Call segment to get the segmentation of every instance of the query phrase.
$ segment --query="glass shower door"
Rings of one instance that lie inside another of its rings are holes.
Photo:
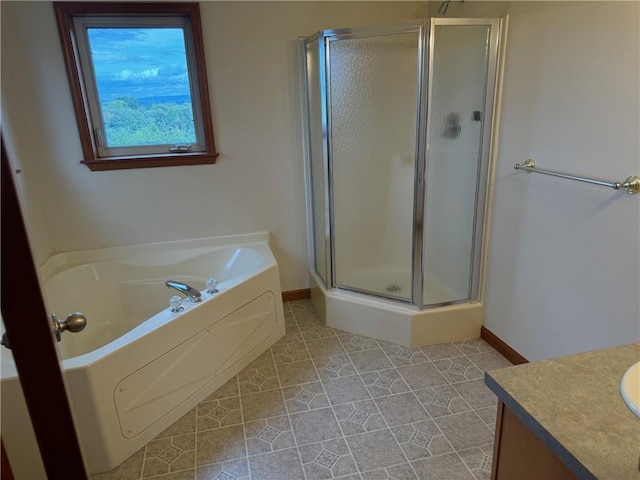
[[[430,41],[430,91],[428,99],[426,189],[423,246],[423,305],[429,305],[463,301],[473,299],[473,280],[478,276],[483,214],[484,186],[486,182],[493,88],[495,69],[495,47],[497,40],[497,23],[490,20],[450,19],[434,19],[431,26]]]
[[[352,32],[327,38],[328,62],[330,179],[332,185],[334,285],[338,287],[408,301],[412,300],[412,255],[414,187],[423,26],[418,25],[395,30],[357,36]]]

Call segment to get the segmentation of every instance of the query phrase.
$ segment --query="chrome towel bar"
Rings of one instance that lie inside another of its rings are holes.
[[[533,159],[527,159],[521,164],[515,164],[514,169],[517,170],[523,170],[529,173],[537,173],[559,177],[608,187],[618,190],[622,189],[630,194],[635,194],[640,193],[640,176],[630,176],[626,178],[624,182],[611,182],[603,180],[573,175],[550,170],[537,169]]]

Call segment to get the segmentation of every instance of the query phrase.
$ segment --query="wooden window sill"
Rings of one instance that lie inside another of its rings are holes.
[[[163,155],[143,157],[112,157],[108,159],[85,160],[81,162],[93,171],[118,170],[122,169],[162,167],[195,165],[214,164],[219,154],[197,153],[191,154],[169,155]]]

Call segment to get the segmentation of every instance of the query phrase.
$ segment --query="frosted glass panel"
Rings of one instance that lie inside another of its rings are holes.
[[[307,44],[306,57],[306,63],[308,98],[309,128],[309,142],[311,162],[311,171],[313,206],[313,220],[315,264],[315,270],[327,284],[326,258],[326,239],[327,235],[325,217],[325,193],[322,116],[322,98],[321,93],[319,44],[317,39]]]
[[[436,25],[433,32],[435,41],[428,127],[429,138],[426,195],[424,249],[424,296],[423,301],[425,305],[462,300],[470,298],[470,286],[478,176],[481,157],[481,142],[483,125],[486,120],[484,110],[488,48],[489,26],[463,25]]]
[[[336,286],[407,300],[411,300],[412,231],[418,83],[419,37],[417,32],[333,40],[329,44],[329,81],[333,196],[335,275]]]

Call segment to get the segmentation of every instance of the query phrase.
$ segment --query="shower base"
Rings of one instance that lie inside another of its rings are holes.
[[[483,305],[477,302],[437,307],[420,310],[409,305],[405,306],[394,301],[339,289],[326,289],[322,281],[315,272],[310,272],[310,281],[311,301],[323,320],[329,326],[350,332],[408,346],[429,345],[454,341],[478,338],[483,321]]]
[[[384,268],[374,267],[369,269],[355,270],[341,274],[340,281],[341,285],[358,285],[358,290],[375,293],[379,291],[382,296],[388,296],[409,301],[411,297],[411,271],[395,268]],[[425,272],[425,291],[423,299],[425,305],[445,303],[463,297],[467,292],[457,293],[437,280],[427,272]]]

